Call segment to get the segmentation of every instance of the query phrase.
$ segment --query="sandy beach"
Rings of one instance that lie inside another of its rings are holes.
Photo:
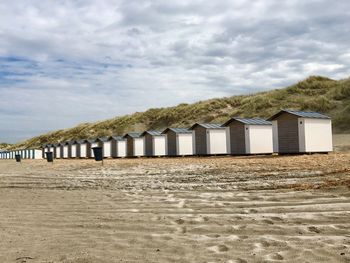
[[[0,262],[55,262],[74,263],[101,262],[300,262],[350,262],[350,153],[334,153],[327,155],[278,156],[186,158],[149,158],[106,160],[104,166],[91,160],[58,160],[52,165],[43,160],[24,160],[20,165],[11,160],[0,160]]]

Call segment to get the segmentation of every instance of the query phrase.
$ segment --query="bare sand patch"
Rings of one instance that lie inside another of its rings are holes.
[[[75,262],[289,262],[350,262],[350,153],[337,153],[325,155],[233,157],[135,159],[107,160],[103,166],[90,160],[57,161],[52,165],[40,160],[24,161],[20,164],[7,160],[0,160],[0,262]]]

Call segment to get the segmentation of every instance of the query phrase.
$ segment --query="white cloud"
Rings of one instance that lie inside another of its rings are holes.
[[[306,77],[310,74],[322,74],[335,78],[348,77],[350,63],[347,58],[350,53],[349,14],[350,3],[346,1],[314,0],[305,2],[300,0],[287,1],[269,0],[264,1],[232,0],[211,1],[197,0],[190,1],[186,0],[173,1],[149,0],[130,1],[124,0],[89,0],[61,1],[20,0],[11,2],[5,1],[0,3],[0,119],[1,126],[0,131],[0,140],[15,141],[53,129],[69,127],[80,122],[97,120],[142,110],[152,107],[173,105],[183,102],[191,102],[207,98],[254,92],[281,87]]]

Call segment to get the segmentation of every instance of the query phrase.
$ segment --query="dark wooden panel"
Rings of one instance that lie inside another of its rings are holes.
[[[167,134],[167,144],[168,154],[169,156],[173,156],[177,155],[177,137],[176,133],[172,131],[168,131]]]
[[[134,156],[134,153],[133,148],[134,142],[132,138],[131,137],[127,137],[127,156]]]
[[[207,129],[203,128],[205,127],[197,126],[195,129],[195,150],[197,155],[206,155],[207,153],[207,138],[206,133]]]
[[[279,152],[282,153],[294,153],[299,152],[299,136],[298,121],[298,117],[291,114],[285,113],[280,115],[277,119],[278,125],[278,136]]]
[[[153,138],[150,134],[146,134],[145,137],[145,155],[148,156],[153,156]]]
[[[235,121],[229,125],[230,131],[230,142],[231,154],[245,154],[246,152],[245,134],[245,130],[244,125],[245,124]]]

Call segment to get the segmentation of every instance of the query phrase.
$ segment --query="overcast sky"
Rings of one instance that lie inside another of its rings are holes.
[[[154,0],[55,0],[24,0],[8,1],[0,1],[0,141],[15,142],[52,130],[71,127],[79,123],[104,119],[150,108],[176,105],[183,102],[188,103],[209,98],[249,93],[283,87],[311,75],[322,75],[337,79],[348,77],[350,61],[350,0],[290,0],[286,1],[274,0],[253,1],[249,0],[178,0],[174,1]]]

